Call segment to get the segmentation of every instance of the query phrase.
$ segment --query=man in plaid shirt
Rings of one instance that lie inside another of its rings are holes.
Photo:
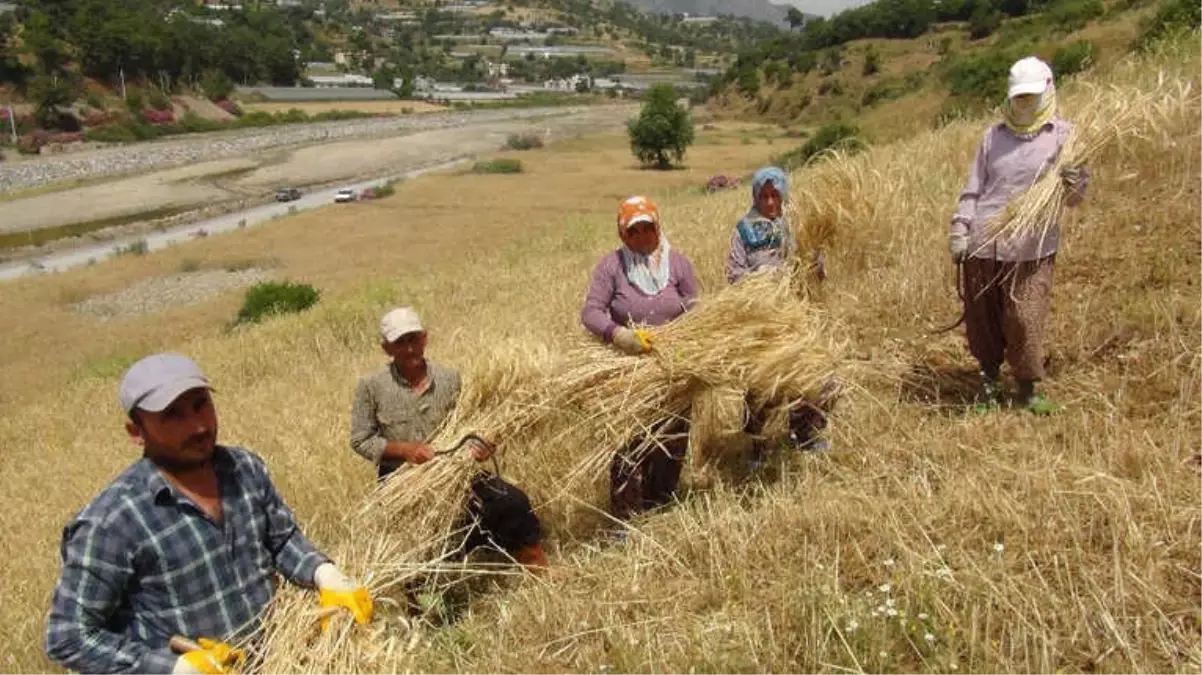
[[[369,622],[373,604],[365,588],[349,580],[303,536],[291,511],[278,494],[261,459],[247,450],[217,445],[217,419],[208,380],[193,361],[179,354],[156,354],[134,364],[123,378],[119,397],[129,418],[127,429],[144,454],[85,507],[64,529],[61,547],[63,566],[48,619],[45,646],[49,658],[79,672],[226,673],[242,663],[244,654],[227,643],[250,638],[275,591],[275,571],[296,584],[319,587],[321,606],[347,608],[359,623]],[[194,639],[202,649],[178,656],[172,652],[168,642],[176,635]]]

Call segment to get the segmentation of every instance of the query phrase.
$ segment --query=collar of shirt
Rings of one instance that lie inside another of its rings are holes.
[[[410,384],[408,380],[400,373],[399,369],[395,363],[390,363],[389,368],[393,378],[400,386],[412,392],[419,397],[428,394],[434,389],[435,383],[435,379],[433,369],[428,361],[426,363],[426,376],[423,381],[416,386]]]
[[[143,458],[139,464],[145,484],[152,494],[154,503],[159,504],[167,503],[168,500],[178,502],[181,498],[178,490],[170,481],[165,478],[154,462],[147,458]],[[214,467],[218,475],[219,484],[224,486],[234,469],[232,459],[224,446],[218,445],[215,449],[213,457]]]

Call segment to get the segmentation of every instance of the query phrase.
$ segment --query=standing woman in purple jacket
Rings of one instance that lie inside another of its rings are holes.
[[[611,343],[629,355],[642,355],[653,349],[648,335],[636,327],[640,325],[658,326],[670,322],[688,310],[698,296],[699,288],[693,267],[685,256],[672,248],[662,232],[658,209],[646,196],[634,196],[619,206],[617,224],[622,246],[602,258],[595,268],[582,315],[582,325],[604,342]],[[664,504],[671,500],[677,486],[687,448],[689,426],[686,418],[667,422],[668,441],[636,456],[637,440],[615,455],[610,472],[610,493],[613,516],[626,519],[638,513]]]
[[[1017,405],[1040,415],[1055,413],[1061,408],[1035,392],[1035,383],[1044,377],[1044,337],[1051,301],[1052,278],[1059,237],[1059,221],[1047,223],[1045,231],[994,237],[988,228],[1012,200],[1021,196],[1055,164],[1072,126],[1058,115],[1052,69],[1036,57],[1027,57],[1015,63],[1010,70],[1004,120],[987,131],[978,150],[950,228],[949,247],[953,262],[962,266],[965,301],[965,321],[968,344],[981,369],[982,385],[977,410],[997,409],[1001,392],[1000,369],[1003,361],[1009,364],[1018,385]],[[1066,167],[1059,175],[1069,189],[1068,206],[1075,206],[1083,197],[1089,174],[1082,167]]]

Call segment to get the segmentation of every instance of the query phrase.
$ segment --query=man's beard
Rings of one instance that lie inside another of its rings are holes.
[[[161,447],[148,444],[144,449],[144,456],[151,460],[156,466],[168,471],[182,471],[200,468],[212,462],[212,450],[201,457],[191,454],[205,447],[215,448],[215,440],[212,434],[204,434],[188,439],[180,449],[188,452],[188,456],[181,457],[178,452],[164,451]]]

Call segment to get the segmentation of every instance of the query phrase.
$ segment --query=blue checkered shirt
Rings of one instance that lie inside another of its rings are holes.
[[[247,450],[218,446],[214,459],[220,490],[224,521],[218,525],[169,483],[147,458],[134,463],[79,513],[64,529],[61,547],[63,570],[55,590],[44,643],[49,658],[74,671],[94,673],[127,672],[170,673],[178,657],[167,646],[172,635],[233,641],[253,633],[276,588],[275,570],[294,583],[312,587],[315,568],[327,560],[302,534],[291,511],[274,488],[262,459]]]

